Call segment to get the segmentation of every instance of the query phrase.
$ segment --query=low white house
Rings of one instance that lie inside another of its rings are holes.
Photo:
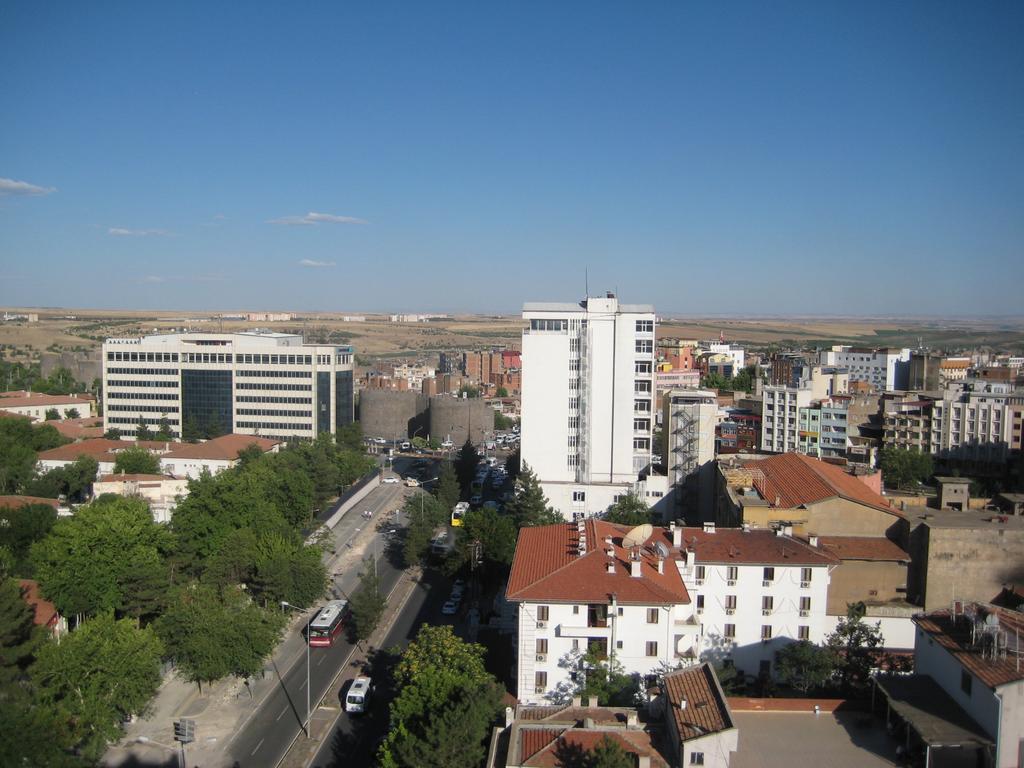
[[[278,452],[282,444],[279,440],[240,434],[229,434],[199,443],[175,443],[169,451],[160,454],[161,471],[175,476],[189,478],[198,478],[205,470],[214,475],[236,464],[240,453],[252,446],[257,446],[263,452]]]
[[[574,522],[521,530],[507,588],[507,599],[517,606],[517,677],[520,702],[564,701],[571,693],[582,655],[591,650],[620,664],[627,673],[650,678],[664,670],[705,659],[717,662],[729,660],[749,674],[770,671],[774,654],[784,643],[802,638],[821,643],[824,638],[829,569],[838,562],[832,554],[791,536],[766,530],[637,527],[634,531],[593,518]]]
[[[95,412],[95,400],[91,396],[78,394],[56,395],[23,391],[12,391],[8,392],[0,392],[0,409],[12,413],[31,417],[41,421],[45,420],[47,411],[56,410],[59,419],[72,418],[92,418]]]
[[[101,475],[93,485],[93,496],[99,496],[108,493],[141,498],[147,502],[155,522],[162,523],[169,522],[179,501],[188,494],[188,479],[166,475],[142,474],[121,474]]]

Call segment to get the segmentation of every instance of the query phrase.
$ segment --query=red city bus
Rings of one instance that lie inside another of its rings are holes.
[[[335,640],[347,622],[348,614],[348,603],[344,600],[336,600],[328,603],[309,624],[309,636],[308,641],[310,646],[332,646]]]

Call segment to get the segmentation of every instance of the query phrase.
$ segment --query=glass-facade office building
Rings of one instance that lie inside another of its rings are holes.
[[[305,345],[299,335],[271,333],[203,334],[187,333],[107,340],[103,347],[104,430],[116,428],[126,437],[135,437],[141,422],[154,433],[166,424],[176,439],[206,439],[233,432],[282,439],[312,439],[322,432],[335,432],[354,420],[353,348],[349,346]]]

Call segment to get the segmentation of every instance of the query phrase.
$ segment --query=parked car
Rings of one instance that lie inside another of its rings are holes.
[[[398,484],[400,480],[396,477],[390,476],[385,478],[381,481],[385,484]]]
[[[475,494],[469,499],[471,506],[479,506],[483,500],[481,494]]]
[[[406,441],[400,444],[400,449],[404,451],[408,451],[411,447],[411,446],[410,442]]]
[[[418,487],[420,484],[416,478],[412,477],[407,477],[405,480],[405,485],[408,487]]]
[[[447,615],[453,615],[458,612],[459,605],[459,601],[452,599],[450,599],[444,603],[441,610],[442,614]]]
[[[354,679],[345,698],[345,711],[349,713],[363,713],[367,711],[374,688],[371,678],[361,676]]]

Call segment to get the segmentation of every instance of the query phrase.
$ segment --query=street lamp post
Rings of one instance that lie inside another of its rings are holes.
[[[303,727],[304,732],[307,738],[311,737],[309,724],[311,711],[310,674],[310,625],[312,618],[313,610],[304,610],[285,601],[280,601],[281,608],[288,608],[298,612],[308,615],[305,634],[306,638],[306,680],[307,704],[306,717]]]

